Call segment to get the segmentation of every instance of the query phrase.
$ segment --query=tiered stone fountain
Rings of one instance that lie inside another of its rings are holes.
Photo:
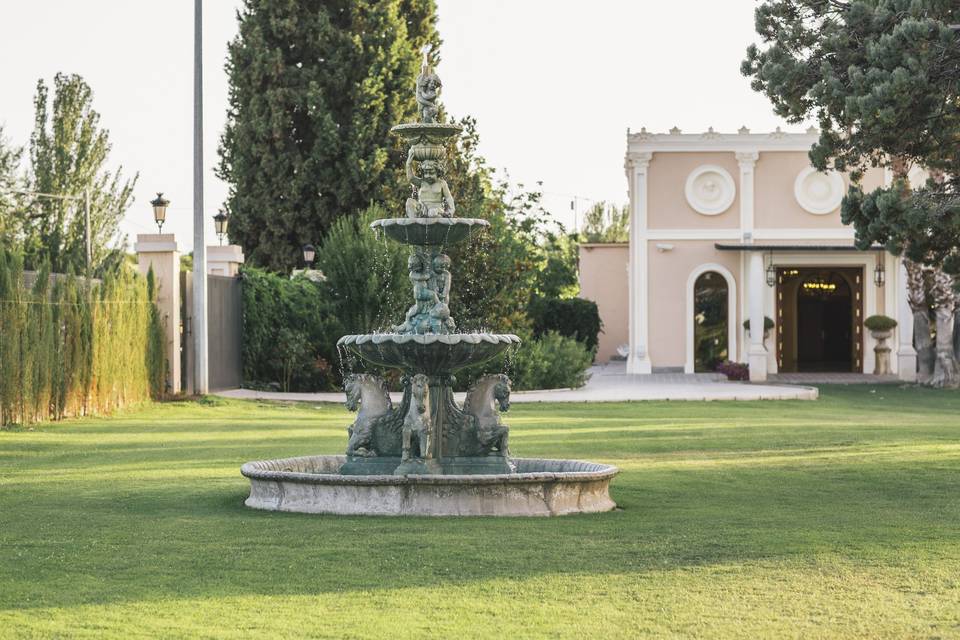
[[[414,300],[403,322],[388,332],[343,336],[337,347],[359,361],[402,370],[404,393],[399,406],[393,406],[383,379],[366,373],[346,375],[347,408],[356,412],[345,456],[316,456],[246,463],[241,472],[251,480],[251,493],[245,504],[255,508],[316,513],[414,515],[550,515],[611,510],[615,506],[608,494],[609,481],[617,472],[616,467],[580,461],[511,458],[508,443],[509,430],[498,413],[509,408],[510,382],[505,374],[484,375],[468,392],[462,407],[456,403],[452,389],[455,372],[469,365],[486,362],[521,342],[516,335],[458,331],[449,307],[452,278],[445,247],[468,239],[474,231],[489,226],[486,220],[455,217],[455,202],[442,175],[447,141],[460,133],[460,126],[438,122],[439,79],[425,61],[415,89],[421,121],[397,126],[392,129],[410,145],[405,170],[415,192],[406,202],[405,217],[376,220],[372,225],[391,239],[412,246],[408,265]]]

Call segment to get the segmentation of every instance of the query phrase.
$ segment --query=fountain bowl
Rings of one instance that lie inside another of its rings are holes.
[[[512,334],[471,333],[433,334],[380,333],[342,336],[336,345],[366,361],[377,365],[401,369],[408,372],[421,372],[431,376],[451,373],[468,365],[486,362],[512,346],[521,344],[520,338]]]
[[[398,135],[411,144],[423,143],[432,144],[441,143],[447,139],[458,135],[462,130],[462,126],[451,123],[431,123],[418,122],[398,124],[391,128],[391,132]]]
[[[347,460],[346,456],[319,455],[245,463],[240,472],[251,481],[251,493],[245,502],[246,506],[257,509],[318,514],[408,516],[550,516],[611,511],[617,507],[609,495],[609,482],[620,470],[611,465],[573,460],[518,458],[513,460],[517,472],[508,474],[422,475],[340,475],[339,470]]]
[[[489,227],[489,222],[483,219],[447,217],[404,218],[396,218],[379,219],[372,222],[370,227],[375,230],[379,228],[389,237],[394,240],[408,245],[427,246],[445,246],[460,242],[468,238],[474,230]]]

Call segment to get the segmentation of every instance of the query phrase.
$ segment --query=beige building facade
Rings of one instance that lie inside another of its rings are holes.
[[[865,317],[884,313],[900,323],[891,340],[893,372],[907,380],[915,378],[916,358],[912,345],[912,318],[907,303],[903,269],[898,259],[880,249],[860,251],[853,246],[854,231],[841,223],[840,205],[849,180],[844,174],[816,172],[806,156],[818,133],[751,133],[745,128],[734,134],[683,134],[677,128],[666,134],[628,133],[626,163],[631,215],[629,243],[609,245],[584,244],[580,248],[581,296],[597,301],[604,325],[597,354],[598,361],[626,357],[628,373],[642,374],[660,371],[712,371],[721,360],[748,363],[752,380],[762,380],[776,371],[873,372],[875,339],[862,327]],[[887,176],[876,169],[864,177],[865,190],[883,184]],[[743,325],[764,326],[765,317],[774,323],[770,330],[751,332]]]

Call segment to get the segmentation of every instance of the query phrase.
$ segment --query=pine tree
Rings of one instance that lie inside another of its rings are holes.
[[[28,178],[29,189],[35,192],[71,196],[72,200],[40,198],[27,202],[21,213],[25,262],[28,268],[35,268],[48,260],[54,272],[65,273],[71,268],[81,274],[86,268],[85,224],[81,197],[89,190],[92,265],[94,269],[117,255],[119,224],[132,201],[136,176],[127,182],[122,176],[122,167],[111,173],[105,169],[111,147],[107,130],[100,128],[100,115],[92,107],[93,91],[79,75],[57,74],[54,79],[54,92],[52,108],[48,105],[49,91],[43,80],[38,81],[35,99],[35,125],[29,148],[30,172]]]
[[[218,174],[231,185],[225,208],[231,217],[230,239],[242,245],[250,262],[285,272],[298,263],[302,244],[320,242],[335,220],[365,208],[372,201],[384,202],[399,212],[403,161],[399,144],[388,131],[392,126],[415,116],[414,86],[420,63],[420,50],[426,45],[438,48],[434,0],[247,0],[239,16],[239,34],[229,47],[230,104],[227,125],[221,140]]]
[[[821,171],[830,168],[851,172],[852,184],[842,207],[843,222],[855,226],[857,247],[867,249],[877,242],[908,260],[960,273],[960,85],[960,47],[956,25],[960,20],[960,6],[953,0],[767,0],[756,10],[756,28],[767,48],[751,45],[742,66],[754,89],[767,95],[777,114],[795,123],[814,116],[820,124],[820,138],[809,153],[812,164]],[[952,349],[955,301],[944,275],[934,273],[933,301],[937,311],[936,385],[960,385],[957,362]],[[888,167],[896,177],[892,184],[865,194],[858,182],[869,167]],[[910,184],[906,176],[914,165],[930,169],[935,177],[922,186]],[[920,333],[926,323],[918,316],[914,329]],[[911,291],[911,298],[924,299],[922,292]],[[917,307],[914,316],[926,314],[928,310]],[[916,343],[924,342],[923,335],[915,334]]]

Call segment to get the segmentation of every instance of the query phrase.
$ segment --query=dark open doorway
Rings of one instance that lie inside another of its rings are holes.
[[[862,368],[861,358],[862,268],[780,268],[778,276],[777,298],[778,306],[777,348],[779,370],[786,372],[859,372]]]

